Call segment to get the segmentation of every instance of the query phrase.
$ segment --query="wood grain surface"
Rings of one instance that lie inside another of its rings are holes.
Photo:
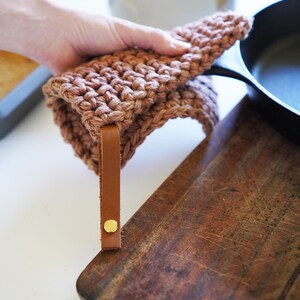
[[[80,275],[77,282],[78,293],[85,299],[300,299],[300,149],[277,133],[256,114],[245,99],[216,129],[213,134],[197,147],[191,154],[146,202],[123,228],[123,249],[116,251],[100,252]]]

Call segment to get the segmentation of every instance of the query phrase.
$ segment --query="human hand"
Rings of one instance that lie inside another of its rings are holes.
[[[97,13],[93,14],[74,10],[55,4],[49,0],[34,0],[26,1],[26,7],[20,8],[23,2],[16,0],[8,2],[0,0],[0,5],[6,7],[6,18],[8,16],[11,9],[19,18],[7,19],[6,33],[0,33],[2,42],[2,49],[18,53],[27,56],[49,68],[52,73],[59,73],[78,65],[91,57],[131,47],[137,47],[145,49],[151,49],[162,54],[171,55],[177,55],[183,53],[189,48],[189,44],[178,41],[172,38],[169,34],[162,30],[146,26],[136,24],[122,19],[101,15]],[[18,7],[12,2],[20,2]],[[21,37],[18,39],[13,38],[17,35]],[[3,40],[6,41],[3,47]],[[5,11],[4,13],[4,23],[5,21]]]

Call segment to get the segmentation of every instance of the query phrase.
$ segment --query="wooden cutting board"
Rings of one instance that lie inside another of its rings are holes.
[[[245,99],[217,128],[211,136],[198,146],[195,150],[176,170],[138,211],[123,228],[123,248],[118,251],[100,252],[84,270],[77,281],[77,289],[82,298],[87,299],[300,299],[300,149],[276,132],[253,111]]]

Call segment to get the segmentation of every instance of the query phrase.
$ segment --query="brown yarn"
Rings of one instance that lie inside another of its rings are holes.
[[[184,117],[191,117],[202,123],[205,132],[209,134],[217,120],[216,94],[212,88],[210,78],[203,76],[198,76],[211,66],[218,57],[238,40],[245,38],[251,27],[251,19],[229,12],[217,14],[203,20],[173,30],[172,35],[177,39],[191,43],[192,47],[184,55],[171,57],[139,49],[129,49],[102,56],[58,76],[51,78],[43,88],[46,99],[47,106],[53,110],[56,123],[60,126],[64,139],[73,146],[76,154],[92,169],[98,174],[98,156],[99,128],[109,124],[117,124],[120,130],[121,138],[121,157],[123,166],[132,156],[135,150],[154,129],[161,127],[169,118]]]

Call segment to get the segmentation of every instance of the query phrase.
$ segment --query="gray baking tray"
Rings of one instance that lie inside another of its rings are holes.
[[[39,66],[32,72],[23,80],[10,92],[0,101],[0,139],[10,132],[14,127],[32,108],[36,104],[43,98],[43,95],[41,87],[47,80],[51,75],[48,69],[43,66]]]

